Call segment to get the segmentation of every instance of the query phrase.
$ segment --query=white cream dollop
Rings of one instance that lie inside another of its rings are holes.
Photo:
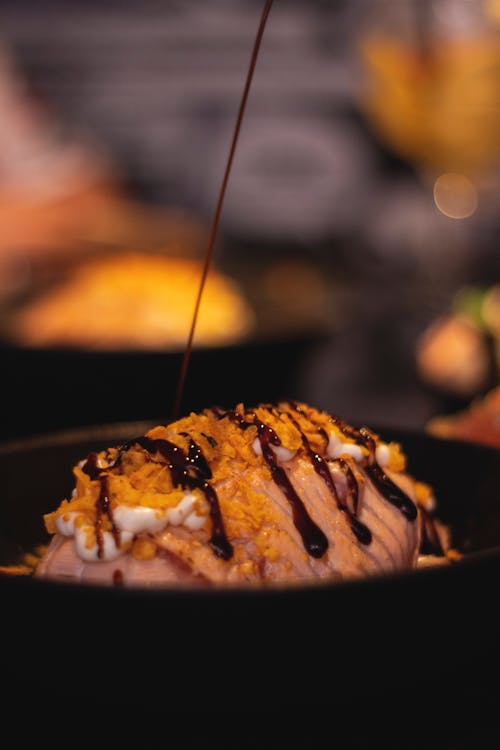
[[[342,441],[334,432],[330,436],[327,448],[327,454],[331,459],[339,458],[343,455],[350,455],[355,461],[360,462],[364,456],[362,448],[355,443],[347,442]]]
[[[79,514],[75,512],[66,512],[56,518],[56,522],[55,522],[57,530],[61,535],[70,537],[74,535],[75,531],[75,521]]]
[[[166,511],[159,510],[145,506],[136,506],[118,505],[113,512],[113,516],[116,526],[122,531],[128,531],[134,534],[145,532],[154,533],[162,530],[168,523],[169,519]]]
[[[186,493],[178,505],[168,510],[168,522],[175,526],[181,525],[188,517],[192,511],[194,507],[196,499],[194,495],[190,493]]]
[[[282,463],[292,460],[296,454],[296,451],[292,451],[280,445],[277,446],[271,445],[270,446],[279,462]],[[256,438],[253,443],[252,447],[256,455],[261,456],[263,455],[261,442],[259,438]]]
[[[357,462],[361,462],[364,457],[364,453],[362,447],[356,443],[348,442],[344,442],[337,434],[333,433],[330,436],[327,448],[327,453],[329,457],[334,459],[346,455],[351,456]],[[383,468],[388,466],[390,462],[390,448],[388,444],[384,443],[380,443],[376,446],[375,455],[376,461]]]
[[[101,556],[99,556],[99,547],[95,541],[90,547],[87,543],[89,535],[94,535],[94,530],[92,526],[85,525],[75,529],[75,546],[78,556],[82,559],[89,562],[106,561],[110,561],[114,560],[123,554],[127,545],[132,541],[133,537],[132,533],[125,531],[120,532],[119,547],[117,544],[114,535],[108,531],[102,532],[102,549]]]
[[[380,443],[376,448],[375,455],[377,463],[382,467],[388,467],[390,460],[390,447],[385,443]]]
[[[109,531],[102,532],[102,551],[100,556],[94,529],[88,522],[75,525],[77,518],[83,518],[82,514],[75,512],[66,512],[57,517],[55,522],[57,530],[61,535],[69,537],[74,536],[76,551],[80,558],[86,561],[110,561],[115,559],[125,552],[128,545],[136,534],[143,533],[156,533],[166,528],[169,523],[175,526],[182,525],[192,531],[196,531],[202,528],[205,523],[207,516],[197,512],[197,497],[192,493],[185,493],[181,501],[175,507],[165,510],[144,506],[117,505],[113,510],[113,520],[120,533],[120,543],[117,547],[115,536]],[[88,545],[89,536],[94,536],[93,545]]]

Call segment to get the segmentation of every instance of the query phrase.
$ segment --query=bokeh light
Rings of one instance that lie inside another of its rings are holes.
[[[434,198],[435,204],[439,211],[449,218],[458,219],[464,219],[473,215],[477,209],[478,203],[478,192],[476,186],[469,178],[462,174],[454,173],[446,173],[439,176],[436,180],[434,186]]]

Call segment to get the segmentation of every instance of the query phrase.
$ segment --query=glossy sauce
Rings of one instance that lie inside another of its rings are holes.
[[[123,573],[120,569],[116,569],[113,573],[113,582],[114,586],[119,587],[123,586],[124,584],[124,578]]]
[[[376,441],[365,428],[357,429],[346,424],[339,418],[334,417],[333,422],[346,437],[353,439],[358,443],[364,446],[368,451],[368,461],[364,469],[375,486],[385,499],[397,508],[410,521],[416,520],[417,516],[417,508],[415,504],[407,494],[402,490],[390,479],[377,462],[375,456]]]
[[[226,535],[218,498],[215,489],[206,481],[212,477],[212,473],[200,447],[187,434],[182,434],[190,439],[188,454],[186,455],[183,450],[174,444],[164,439],[152,439],[145,437],[140,437],[130,442],[135,442],[152,455],[159,453],[165,460],[171,472],[173,484],[191,490],[198,489],[202,491],[209,505],[212,528],[210,543],[216,555],[225,560],[229,560],[233,555],[233,549]]]
[[[257,420],[253,423],[256,425],[263,456],[270,469],[273,480],[285,495],[292,509],[294,524],[302,538],[305,549],[312,557],[321,558],[328,548],[328,539],[324,533],[310,517],[304,504],[291,483],[284,469],[279,465],[275,454],[271,446],[281,446],[281,441],[273,429],[264,423]]]
[[[366,545],[370,544],[372,540],[372,536],[371,532],[366,525],[359,521],[356,517],[358,502],[358,485],[354,474],[346,461],[340,458],[335,461],[341,468],[346,477],[349,500],[350,498],[354,509],[352,513],[347,505],[341,502],[337,489],[334,482],[327,462],[316,452],[311,447],[308,439],[301,429],[296,419],[290,414],[288,415],[301,436],[304,452],[308,457],[316,473],[322,478],[340,510],[346,513],[353,532],[360,542]],[[326,431],[322,431],[326,436]]]
[[[99,494],[95,506],[96,516],[94,528],[96,539],[98,559],[102,559],[104,551],[103,540],[103,518],[106,516],[111,526],[111,531],[117,548],[119,548],[121,543],[121,534],[114,521],[109,495],[109,485],[107,473],[107,469],[101,468],[98,464],[98,454],[95,452],[90,453],[82,467],[82,471],[88,475],[91,480],[98,480],[100,484]]]
[[[213,256],[222,209],[243,119],[255,68],[265,28],[273,0],[266,0],[262,13],[252,52],[231,143],[212,224],[201,278],[187,342],[183,357],[177,390],[172,413],[172,421],[176,420],[178,416],[182,399],[200,306],[206,280]]]
[[[210,543],[216,555],[225,560],[229,560],[234,552],[226,534],[217,493],[207,480],[213,476],[207,461],[199,445],[185,433],[181,434],[190,440],[187,454],[179,447],[173,443],[164,439],[153,439],[146,436],[140,436],[129,441],[118,449],[118,454],[114,462],[105,468],[98,467],[98,457],[96,453],[90,453],[82,469],[92,480],[98,479],[101,483],[101,489],[96,505],[96,515],[95,530],[98,547],[98,556],[102,558],[102,518],[105,514],[110,521],[115,540],[119,547],[119,532],[114,523],[110,504],[107,472],[120,465],[123,455],[134,445],[138,445],[152,456],[159,454],[164,460],[170,471],[173,485],[191,490],[198,489],[202,491],[208,503],[212,529]]]

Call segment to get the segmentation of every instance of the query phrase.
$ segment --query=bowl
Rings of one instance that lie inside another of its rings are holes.
[[[0,352],[4,390],[10,397],[5,401],[0,420],[0,440],[48,432],[74,426],[137,420],[165,421],[171,417],[183,359],[183,347],[174,339],[164,347],[147,348],[147,336],[143,348],[135,347],[110,349],[80,346],[29,345],[16,338],[9,326],[30,301],[65,277],[60,269],[46,279],[0,309]],[[198,343],[195,335],[182,401],[196,411],[210,405],[231,406],[239,401],[243,392],[248,404],[276,401],[290,394],[295,394],[302,367],[310,351],[332,336],[332,322],[311,314],[310,298],[318,295],[318,287],[326,297],[326,283],[318,272],[303,264],[283,265],[275,260],[255,263],[252,269],[233,265],[229,278],[236,280],[246,306],[255,318],[251,330],[237,338],[221,337],[212,345]],[[284,303],[299,297],[298,288],[309,303],[292,315]],[[107,255],[93,251],[68,268],[90,261],[106,262]],[[127,258],[132,258],[136,264],[142,255],[124,253],[125,267],[130,284],[131,267],[127,265]],[[275,282],[267,295],[261,291],[269,274]],[[120,268],[120,253],[115,260],[111,254],[111,268]],[[151,269],[146,263],[147,283],[151,283]],[[123,291],[118,284],[118,302],[122,301]],[[284,276],[288,279],[288,286],[278,281]],[[309,288],[307,282],[307,270],[311,278]],[[277,287],[285,298],[278,297]]]
[[[91,695],[93,704],[168,706],[183,710],[197,701],[206,709],[299,704],[319,706],[350,705],[369,694],[397,696],[400,704],[408,691],[425,690],[427,696],[442,694],[444,678],[449,691],[467,684],[481,684],[499,668],[497,588],[500,572],[500,451],[464,442],[444,440],[416,432],[378,429],[383,438],[400,440],[409,458],[409,471],[434,485],[439,503],[439,516],[453,528],[454,543],[466,553],[462,562],[360,580],[255,588],[169,590],[126,589],[52,582],[29,577],[0,577],[2,643],[0,659],[4,683],[22,693],[23,685],[52,701]],[[0,469],[5,485],[0,501],[0,562],[6,564],[46,539],[41,515],[54,507],[72,488],[71,466],[91,450],[119,443],[147,429],[149,422],[96,426],[3,443],[0,449]]]
[[[92,425],[100,422],[111,423],[126,420],[151,420],[161,422],[171,418],[183,356],[181,351],[120,351],[116,352],[18,347],[0,344],[4,393],[10,394],[5,401],[0,426],[0,440],[69,428],[74,425]],[[325,339],[325,331],[312,330],[292,330],[269,336],[257,335],[238,344],[214,347],[196,347],[192,352],[182,401],[196,412],[210,405],[230,407],[241,400],[241,393],[245,393],[247,404],[277,401],[296,391],[296,384],[301,368],[309,353]]]

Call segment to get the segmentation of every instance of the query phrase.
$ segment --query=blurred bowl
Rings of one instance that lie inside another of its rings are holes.
[[[165,421],[171,417],[182,361],[182,352],[138,351],[114,352],[55,349],[35,349],[4,345],[0,347],[5,398],[0,427],[0,439],[40,433],[49,430],[107,422],[142,419]],[[319,330],[301,331],[290,330],[274,336],[257,336],[239,344],[230,346],[193,348],[182,402],[195,411],[214,405],[229,407],[243,400],[249,405],[294,396],[300,368],[309,351],[324,338],[325,333]]]
[[[183,337],[175,328],[185,316],[187,329],[191,307],[182,295],[171,289],[180,263],[179,282],[185,280],[184,260],[169,259],[170,279],[156,282],[157,271],[165,272],[161,258],[145,265],[145,279],[135,284],[134,269],[143,270],[143,265],[135,260],[123,278],[123,267],[104,261],[98,255],[98,293],[87,283],[82,294],[83,315],[93,315],[94,294],[99,308],[102,292],[102,280],[118,269],[118,281],[110,285],[110,294],[116,294],[118,341],[124,342],[124,306],[134,325],[129,338],[131,348],[111,349],[92,347],[78,346],[78,332],[71,345],[42,345],[24,343],[9,334],[9,322],[52,283],[57,288],[64,276],[59,269],[54,278],[30,289],[2,313],[4,335],[0,339],[4,387],[9,395],[0,422],[0,439],[83,425],[142,419],[165,421],[171,417],[183,359]],[[302,366],[310,350],[330,334],[325,320],[319,318],[330,293],[319,272],[300,263],[274,261],[255,262],[251,268],[234,266],[230,275],[215,273],[207,300],[208,334],[214,338],[205,340],[197,328],[185,386],[183,403],[197,411],[212,405],[230,407],[244,399],[248,405],[299,396],[296,390]],[[139,341],[141,325],[147,325],[153,312],[163,321],[169,314],[161,283],[166,285],[170,305],[180,305],[172,319],[176,338],[162,346],[156,344],[157,338]],[[74,335],[67,321],[79,314],[78,302],[80,287],[75,286],[74,296],[65,291],[60,315],[65,316],[65,303],[70,305],[62,331]],[[113,330],[114,306],[108,312],[105,302],[101,315]],[[198,279],[191,276],[185,292],[194,300]],[[36,327],[36,316],[30,312],[30,325]],[[77,331],[88,332],[78,319]],[[221,330],[221,320],[227,321],[226,328]],[[94,264],[95,253],[89,259]]]

